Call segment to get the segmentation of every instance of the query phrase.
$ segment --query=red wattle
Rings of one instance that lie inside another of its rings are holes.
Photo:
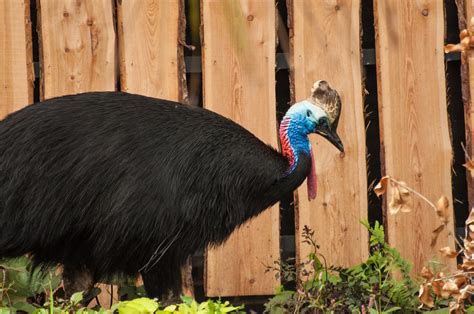
[[[312,150],[311,151],[311,169],[309,174],[307,178],[307,182],[308,198],[310,201],[316,198],[317,192],[317,179],[316,174],[315,161],[314,156]]]

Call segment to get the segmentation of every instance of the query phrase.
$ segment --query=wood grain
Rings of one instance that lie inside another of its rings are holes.
[[[234,120],[271,145],[277,148],[275,84],[275,9],[273,1],[245,0],[202,0],[203,46],[204,103],[206,108],[220,113]],[[265,273],[265,265],[270,265],[279,258],[279,206],[274,206],[235,232],[225,245],[207,252],[205,289],[208,296],[268,295],[274,293],[276,287],[279,283],[271,272]]]
[[[30,18],[30,8],[28,0],[21,1],[17,0],[0,0],[0,120],[8,114],[21,108],[33,102],[33,95],[34,73],[32,59],[31,25]]]
[[[117,2],[121,90],[126,92],[139,94],[157,98],[187,102],[186,77],[182,43],[185,39],[185,28],[184,5],[183,0],[169,0],[165,1],[159,0],[131,0]],[[182,283],[183,293],[192,297],[194,293],[191,258],[182,269]]]
[[[374,9],[376,22],[377,66],[382,155],[386,174],[406,182],[411,187],[435,202],[443,194],[447,196],[452,207],[451,174],[452,151],[449,135],[446,96],[444,56],[443,48],[444,40],[444,14],[442,1],[384,1],[376,0]],[[432,231],[441,224],[432,209],[419,199],[415,199],[413,209],[410,213],[401,213],[395,216],[387,214],[386,225],[389,243],[400,250],[402,256],[414,263],[414,272],[418,273],[428,260],[435,258],[453,267],[455,260],[441,259],[438,249],[445,246],[455,247],[453,238],[447,238],[446,231],[441,234],[435,247],[430,246]],[[451,210],[448,231],[454,232],[453,214]]]
[[[159,0],[132,0],[118,2],[118,23],[120,50],[120,66],[121,90],[144,95],[172,100],[178,100],[183,98],[181,94],[185,76],[182,47],[179,42],[184,34],[182,28],[184,23],[180,14],[184,10],[182,0],[169,0],[165,1]]]
[[[361,69],[360,38],[360,1],[355,0],[333,1],[307,0],[291,0],[290,24],[291,40],[292,80],[295,100],[300,101],[309,97],[310,90],[314,82],[321,79],[326,80],[338,91],[342,99],[342,113],[339,123],[338,132],[344,144],[345,153],[341,154],[335,147],[322,137],[315,135],[310,136],[315,156],[318,185],[318,195],[314,201],[308,201],[306,182],[298,190],[298,204],[296,233],[298,257],[303,260],[310,251],[310,246],[302,243],[301,233],[305,224],[315,231],[315,238],[321,247],[320,251],[326,258],[330,265],[351,266],[365,260],[368,255],[368,235],[366,230],[358,221],[367,219],[367,180],[365,146],[365,129],[363,113],[363,89]]]
[[[116,61],[115,36],[112,1],[108,0],[39,0],[40,21],[39,26],[41,39],[42,79],[42,98],[47,99],[52,97],[89,91],[97,91],[116,90]]]
[[[474,114],[472,104],[472,98],[474,94],[474,51],[471,49],[466,52],[467,62],[463,62],[461,66],[462,92],[464,107],[465,129],[466,143],[466,150],[471,160],[474,156]],[[465,20],[460,19],[460,29],[468,28],[474,32],[474,28],[471,24],[471,20],[474,16],[474,1],[464,1],[464,12],[460,12],[458,7],[458,13],[464,13]],[[468,190],[468,198],[470,211],[474,206],[474,173],[472,173],[467,169],[466,177]]]
[[[44,99],[71,94],[94,91],[113,91],[116,87],[116,48],[112,1],[108,0],[40,0],[38,9],[40,36],[41,66],[42,74],[41,81],[42,89],[40,98]],[[110,306],[110,285],[98,284],[102,291],[98,298],[103,306]],[[114,286],[114,300],[118,299],[116,286]]]

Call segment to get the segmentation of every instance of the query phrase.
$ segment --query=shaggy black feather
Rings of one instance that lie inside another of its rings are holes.
[[[0,257],[12,257],[30,253],[36,265],[51,265],[62,264],[69,273],[90,272],[94,281],[105,280],[117,275],[136,276],[140,269],[149,296],[160,297],[170,289],[176,294],[180,293],[180,267],[192,253],[209,245],[218,245],[225,241],[236,227],[255,216],[300,185],[308,174],[311,161],[309,156],[301,155],[298,169],[286,177],[288,162],[283,156],[237,124],[211,111],[174,102],[118,92],[97,92],[61,97],[34,104],[10,115],[0,123]]]

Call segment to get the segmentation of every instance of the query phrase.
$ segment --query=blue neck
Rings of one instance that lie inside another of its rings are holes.
[[[290,166],[287,172],[288,174],[293,172],[296,168],[298,164],[300,152],[308,156],[311,154],[311,148],[310,143],[306,129],[292,117],[285,117],[282,122],[280,126],[280,137],[282,145],[282,151],[284,156],[288,159]]]

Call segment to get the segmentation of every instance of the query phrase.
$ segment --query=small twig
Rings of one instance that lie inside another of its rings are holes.
[[[184,47],[190,50],[191,51],[193,51],[197,48],[193,45],[187,44],[187,43],[180,39],[179,41],[178,39],[178,43]]]
[[[113,286],[111,283],[110,288],[110,305],[108,306],[112,307],[114,299],[113,296]]]
[[[2,284],[0,298],[0,302],[3,298],[4,292],[5,292],[6,276],[6,271],[3,267],[2,269]]]
[[[468,161],[471,161],[471,159],[469,155],[463,142],[461,142],[461,145],[465,155],[465,159]]]
[[[457,277],[461,275],[473,275],[474,273],[474,271],[468,271],[464,272],[448,276],[431,280],[431,282],[447,280],[445,279],[451,279]]]
[[[453,235],[451,231],[448,231],[448,236],[452,236],[454,239],[456,243],[461,249],[462,250],[457,253],[462,253],[460,252],[464,251],[463,246],[459,241],[456,236]]]

